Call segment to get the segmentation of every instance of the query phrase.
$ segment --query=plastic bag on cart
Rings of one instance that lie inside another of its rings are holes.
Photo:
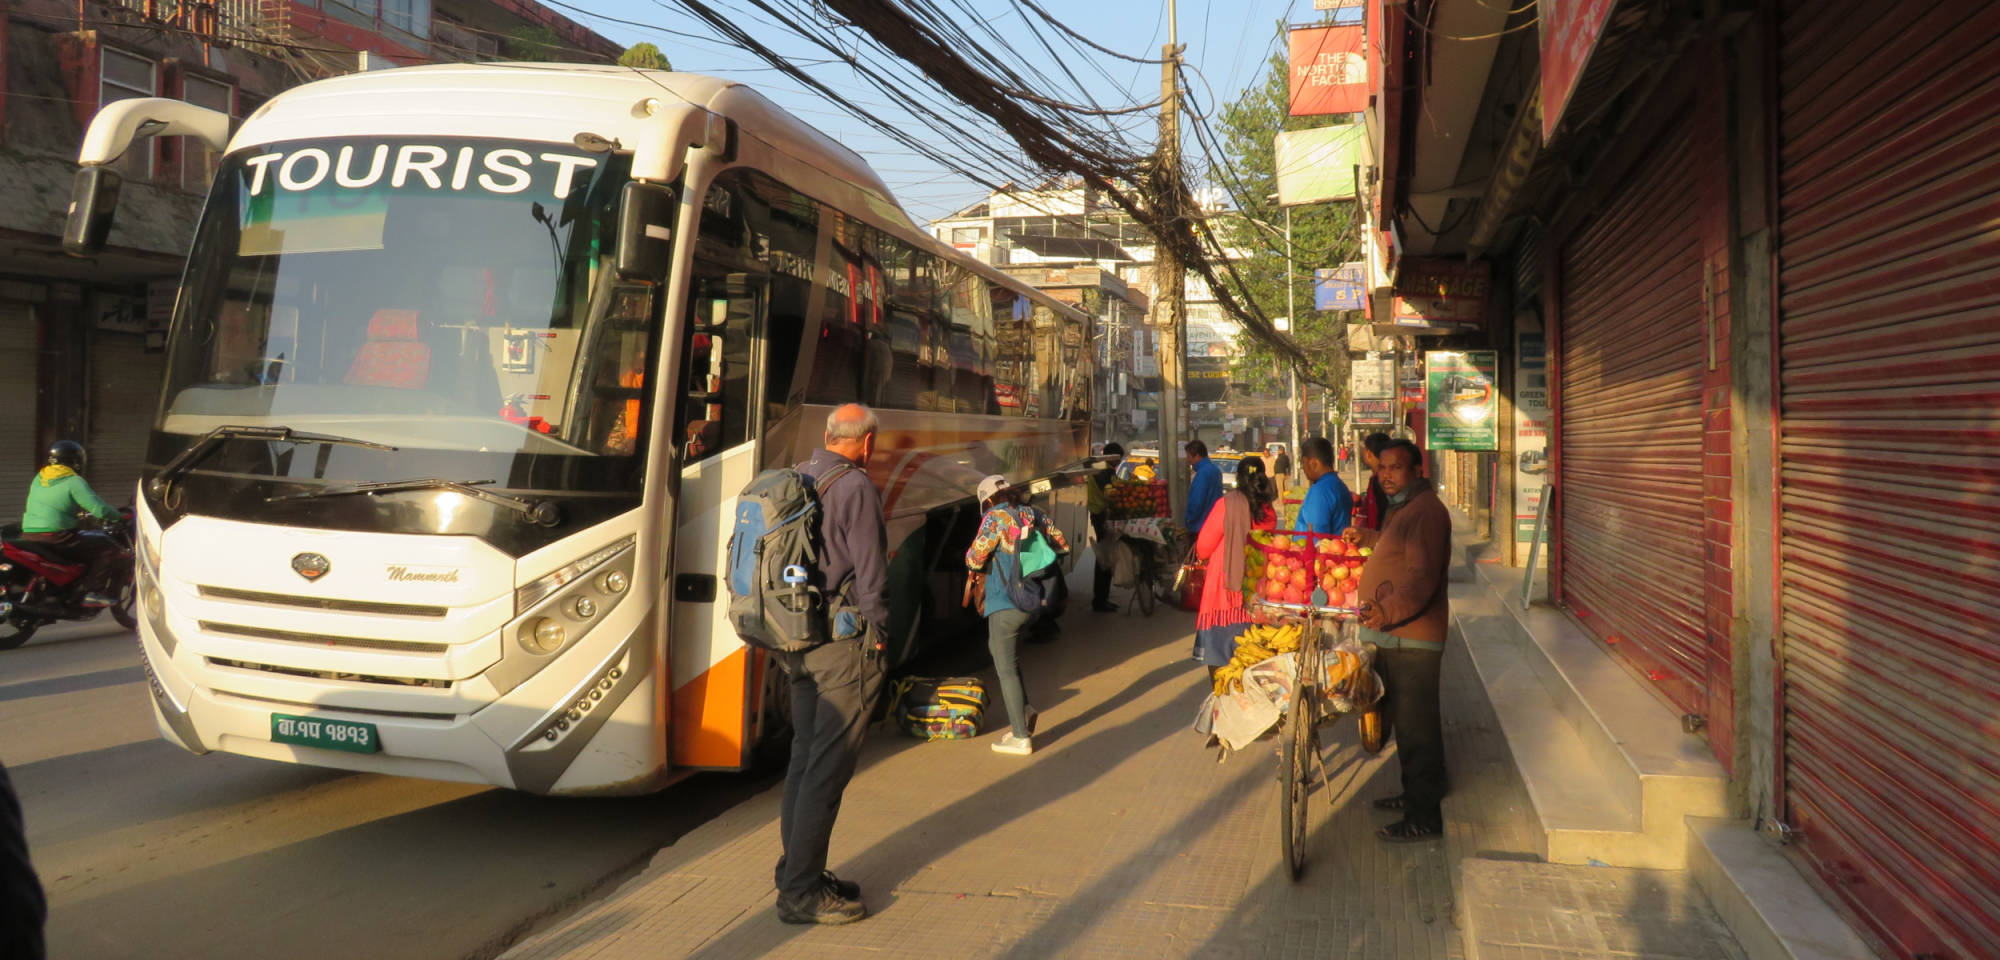
[[[1130,589],[1136,582],[1140,565],[1140,558],[1138,552],[1142,545],[1136,544],[1128,537],[1113,533],[1097,544],[1099,566],[1111,570],[1113,584],[1120,589]]]
[[[1379,701],[1384,690],[1378,674],[1372,669],[1373,647],[1350,635],[1345,637],[1328,652],[1323,660],[1325,675],[1321,689],[1326,693],[1322,700],[1328,712],[1337,715],[1363,710]]]
[[[1241,689],[1226,694],[1212,695],[1204,704],[1204,714],[1197,717],[1196,731],[1213,733],[1234,750],[1241,750],[1274,726],[1283,715],[1291,697],[1295,664],[1293,654],[1282,654],[1249,667],[1243,672]]]

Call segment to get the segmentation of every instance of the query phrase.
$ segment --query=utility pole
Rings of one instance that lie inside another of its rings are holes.
[[[1299,390],[1297,365],[1295,361],[1288,366],[1289,380],[1288,413],[1291,426],[1290,439],[1290,461],[1295,471],[1299,468],[1302,456],[1301,439],[1301,423],[1304,417],[1304,411]],[[1293,250],[1292,211],[1290,206],[1285,206],[1286,274],[1287,312],[1288,327],[1297,328]]]
[[[1175,1],[1167,0],[1168,42],[1163,48],[1160,133],[1161,193],[1153,199],[1163,235],[1158,239],[1155,274],[1157,292],[1154,321],[1160,332],[1161,408],[1160,465],[1168,479],[1170,510],[1175,519],[1184,515],[1189,478],[1182,464],[1181,440],[1184,424],[1185,313],[1183,264],[1170,240],[1180,235],[1182,211],[1179,204],[1181,189],[1178,109],[1178,46]]]

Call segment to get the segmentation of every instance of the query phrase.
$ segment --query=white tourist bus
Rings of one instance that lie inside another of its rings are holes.
[[[689,770],[742,768],[779,718],[765,716],[772,673],[727,627],[719,574],[735,495],[760,468],[805,459],[834,404],[858,399],[881,411],[882,428],[870,475],[883,490],[891,537],[892,661],[903,662],[956,606],[977,478],[994,471],[1044,490],[1088,455],[1091,388],[1090,318],[942,245],[914,225],[863,160],[744,86],[708,77],[603,66],[505,64],[402,68],[310,83],[270,100],[231,133],[228,117],[174,100],[125,100],[105,107],[87,133],[66,242],[78,253],[104,245],[120,180],[106,164],[147,136],[186,136],[224,154],[193,242],[168,338],[168,362],[138,500],[140,639],[162,735],[188,749],[561,794],[646,792]],[[1058,484],[1046,499],[1081,537],[1080,492]]]

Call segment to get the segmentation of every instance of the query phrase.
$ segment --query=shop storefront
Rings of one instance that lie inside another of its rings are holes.
[[[1703,203],[1709,166],[1699,156],[1704,139],[1691,96],[1682,108],[1660,111],[1671,118],[1624,171],[1605,171],[1617,180],[1596,213],[1557,241],[1554,338],[1558,372],[1552,379],[1559,445],[1554,464],[1561,493],[1554,506],[1556,577],[1559,599],[1587,628],[1637,669],[1684,714],[1707,715],[1712,680],[1729,681],[1727,636],[1712,644],[1705,626],[1711,570],[1705,544],[1704,388],[1705,358]],[[1727,461],[1713,466],[1727,497]]]
[[[1799,851],[1831,891],[1900,957],[1976,957],[2000,947],[2000,584],[2000,242],[2000,142],[1992,134],[2000,80],[2000,7],[1968,0],[1862,11],[1829,4],[1786,3],[1778,18],[1777,69],[1779,544],[1750,561],[1777,564],[1780,576],[1780,797]]]
[[[37,441],[37,390],[40,335],[32,304],[0,299],[0,351],[0,407],[11,414],[0,418],[0,464],[14,468],[0,476],[0,524],[18,524],[24,504],[30,475],[43,461]]]

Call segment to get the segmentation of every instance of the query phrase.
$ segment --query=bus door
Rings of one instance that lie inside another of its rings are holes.
[[[761,665],[741,643],[726,620],[727,592],[721,579],[737,495],[758,471],[750,412],[753,330],[764,285],[760,277],[696,258],[680,377],[680,400],[673,427],[682,478],[675,534],[674,602],[669,637],[671,677],[670,757],[676,767],[733,769],[744,765]]]

